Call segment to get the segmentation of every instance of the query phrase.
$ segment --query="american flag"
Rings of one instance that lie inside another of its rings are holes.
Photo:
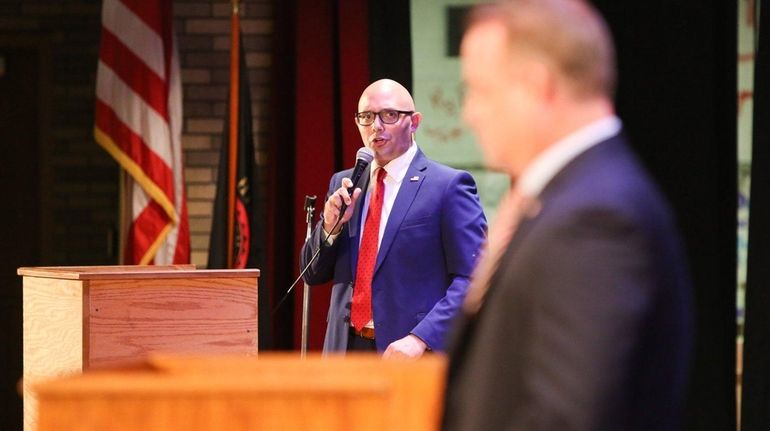
[[[126,171],[130,180],[131,197],[127,203],[131,221],[125,244],[125,264],[165,264],[190,263],[190,244],[180,138],[182,117],[181,90],[178,58],[172,27],[172,0],[103,0],[101,42],[96,84],[95,139]]]

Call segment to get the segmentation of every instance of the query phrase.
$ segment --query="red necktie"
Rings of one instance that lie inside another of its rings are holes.
[[[384,194],[384,179],[387,174],[384,168],[380,168],[377,174],[377,183],[370,200],[359,251],[352,303],[351,316],[351,321],[356,331],[360,331],[372,318],[371,299],[371,286],[377,257],[381,216]]]

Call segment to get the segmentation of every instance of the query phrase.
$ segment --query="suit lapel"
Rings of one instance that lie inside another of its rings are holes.
[[[475,314],[482,313],[490,297],[500,284],[497,280],[501,274],[514,258],[514,256],[529,233],[537,223],[542,211],[542,207],[536,212],[525,212],[521,217],[511,238],[499,260],[490,279],[487,290],[484,294],[484,298],[481,302],[479,309]],[[537,204],[542,206],[542,203]]]
[[[424,180],[427,167],[427,160],[419,148],[403,179],[389,216],[382,240],[379,248],[374,272],[377,272],[389,250],[404,218],[412,204]],[[416,181],[410,180],[414,177],[418,177]]]
[[[363,180],[361,185],[362,193],[355,205],[353,214],[347,225],[348,237],[350,244],[351,268],[353,277],[355,277],[357,265],[358,250],[360,243],[359,237],[360,235],[360,231],[362,210],[364,203],[366,190],[368,189],[370,177],[370,166],[367,167],[362,175]]]

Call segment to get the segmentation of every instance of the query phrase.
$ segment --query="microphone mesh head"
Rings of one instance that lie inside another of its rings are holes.
[[[374,156],[372,150],[366,147],[361,147],[357,152],[357,159],[365,161],[368,165],[373,160]]]

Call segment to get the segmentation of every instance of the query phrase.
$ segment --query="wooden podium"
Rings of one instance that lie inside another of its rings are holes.
[[[92,372],[42,383],[35,386],[39,402],[39,431],[145,431],[250,431],[265,430],[296,431],[386,431],[432,431],[438,429],[441,411],[445,364],[444,356],[430,355],[415,361],[382,360],[377,355],[355,355],[327,357],[313,356],[302,359],[297,355],[261,354],[259,358],[236,357],[186,358],[154,358],[142,369]]]
[[[34,430],[35,402],[29,386],[42,379],[128,363],[138,363],[151,353],[223,354],[231,353],[256,355],[257,351],[257,286],[259,270],[196,270],[193,265],[175,266],[123,266],[19,268],[18,274],[23,276],[23,382],[25,431]]]

